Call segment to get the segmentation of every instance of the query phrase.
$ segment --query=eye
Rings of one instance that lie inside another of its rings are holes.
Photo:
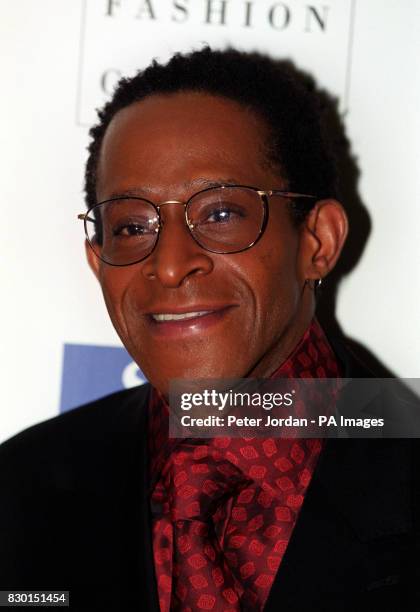
[[[203,210],[201,216],[200,223],[213,223],[222,224],[229,223],[240,220],[240,219],[245,217],[244,212],[240,207],[234,207],[231,205],[227,205],[225,206],[219,206],[212,208],[207,209],[203,215],[204,211]]]
[[[129,224],[123,225],[117,227],[113,229],[113,236],[137,236],[144,235],[145,231],[145,226],[138,224]]]
[[[134,237],[139,237],[152,234],[156,232],[154,220],[148,220],[144,222],[129,222],[121,223],[113,228],[112,232],[113,236]]]

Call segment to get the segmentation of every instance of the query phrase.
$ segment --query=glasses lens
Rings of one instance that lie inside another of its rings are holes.
[[[226,187],[212,189],[199,193],[190,200],[188,211],[188,222],[193,225],[192,232],[197,242],[204,248],[213,252],[226,253],[238,252],[252,245],[258,238],[262,229],[264,221],[264,207],[259,195],[255,190],[239,187]]]
[[[124,198],[109,201],[99,204],[92,208],[88,216],[86,227],[88,238],[96,254],[105,261],[114,265],[126,265],[140,261],[151,252],[156,242],[158,235],[159,220],[155,208],[145,200]]]

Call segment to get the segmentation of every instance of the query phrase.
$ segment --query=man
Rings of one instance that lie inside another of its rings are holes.
[[[175,57],[165,67],[155,63],[132,79],[122,81],[93,129],[86,174],[86,251],[89,264],[101,285],[109,314],[122,341],[151,384],[117,393],[26,430],[3,445],[0,451],[0,481],[2,490],[0,588],[70,590],[71,609],[164,610],[322,610],[385,609],[413,609],[416,565],[412,563],[416,515],[410,445],[404,441],[265,441],[171,440],[167,432],[167,403],[171,379],[370,376],[339,343],[329,342],[315,317],[315,286],[334,268],[347,235],[347,217],[336,197],[334,165],[323,138],[316,96],[301,84],[288,66],[254,54],[205,50]]]

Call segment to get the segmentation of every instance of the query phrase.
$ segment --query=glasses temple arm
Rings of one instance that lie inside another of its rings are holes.
[[[90,221],[95,223],[96,221],[96,220],[88,216],[87,213],[81,213],[77,215],[77,217],[78,219],[83,220]]]
[[[272,196],[279,195],[284,197],[297,198],[302,198],[313,199],[317,200],[318,198],[317,196],[306,194],[299,193],[280,190],[271,190],[265,193],[270,196]]]

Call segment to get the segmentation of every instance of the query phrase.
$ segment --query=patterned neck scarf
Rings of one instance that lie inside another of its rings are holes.
[[[320,439],[255,438],[228,438],[176,440],[168,438],[168,408],[164,399],[157,390],[152,389],[149,407],[149,446],[154,558],[161,612],[172,610],[208,610],[232,612],[236,610],[262,610],[288,544],[323,445]],[[338,363],[318,321],[313,321],[289,358],[268,378],[334,378],[340,376]]]

